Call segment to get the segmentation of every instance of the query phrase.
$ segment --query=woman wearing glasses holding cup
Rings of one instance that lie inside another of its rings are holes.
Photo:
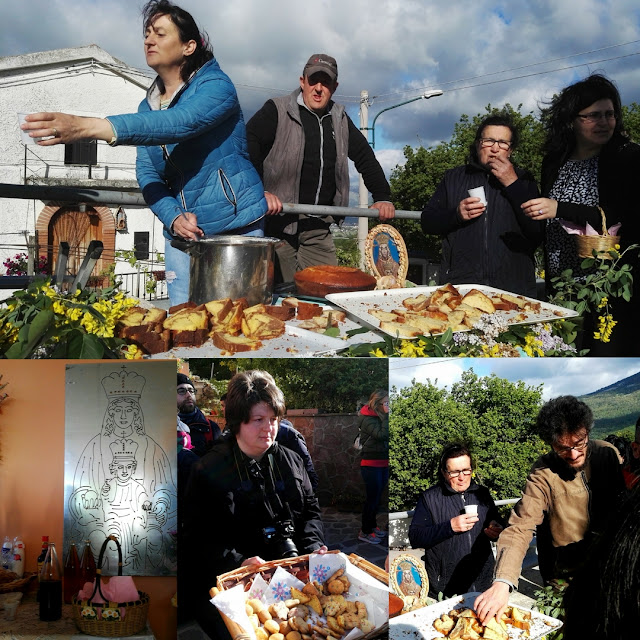
[[[447,597],[472,591],[483,591],[491,585],[493,577],[494,559],[491,547],[491,540],[496,540],[504,526],[487,488],[477,484],[472,477],[472,458],[470,450],[463,444],[454,443],[446,446],[440,458],[438,483],[423,493],[417,505],[409,531],[409,537],[412,548],[425,548],[425,564],[429,582],[429,596],[436,599],[441,591]]]
[[[565,88],[553,98],[548,108],[542,114],[546,130],[545,153],[542,168],[541,190],[545,197],[531,199],[522,205],[523,212],[533,220],[546,220],[545,247],[545,273],[548,294],[555,293],[551,279],[572,268],[574,278],[585,279],[590,272],[581,269],[574,238],[563,229],[560,219],[581,225],[590,224],[598,233],[602,233],[601,206],[605,213],[608,228],[620,222],[621,248],[640,241],[640,219],[635,201],[637,177],[640,173],[640,146],[631,142],[625,132],[622,117],[620,96],[614,84],[602,75],[596,74]],[[640,344],[630,324],[640,308],[637,274],[634,279],[634,295],[631,303],[617,303],[613,314],[619,325],[614,329],[611,342],[606,344],[593,340],[593,326],[585,325],[585,347],[590,349],[589,355],[640,355]],[[637,264],[637,252],[633,258],[633,265]]]
[[[519,133],[508,112],[486,117],[478,126],[474,141],[470,147],[467,163],[447,171],[421,214],[421,225],[424,233],[443,236],[440,284],[481,284],[536,298],[536,289],[534,254],[544,237],[544,224],[526,216],[521,208],[522,203],[538,196],[538,188],[532,175],[514,165],[511,157],[518,144]]]

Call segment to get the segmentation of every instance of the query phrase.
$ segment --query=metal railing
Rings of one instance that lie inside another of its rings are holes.
[[[99,204],[115,207],[123,206],[141,208],[149,208],[139,190],[111,190],[80,187],[59,187],[28,184],[24,185],[0,183],[0,198],[39,200],[45,202]],[[363,218],[378,218],[378,210],[358,207],[341,207],[283,203],[283,213],[302,214],[313,216],[345,216]],[[147,284],[152,276],[145,274],[123,274],[124,284],[131,294],[144,299],[161,299],[167,297],[166,282],[156,287],[156,292],[147,292]],[[396,210],[395,217],[399,219],[408,219],[419,220],[421,213],[417,211]],[[0,288],[11,288],[10,284],[18,284],[16,280],[11,283],[0,283]],[[358,237],[358,243],[362,243],[363,239]]]
[[[165,278],[159,279],[152,273],[141,271],[127,273],[121,273],[114,276],[116,282],[120,282],[120,289],[141,300],[155,301],[168,299],[168,290]],[[96,276],[88,279],[87,288],[94,291],[107,287],[107,277]]]
[[[119,206],[148,208],[140,192],[132,191],[117,191],[93,189],[74,187],[55,187],[36,185],[21,185],[0,183],[0,197],[5,198],[49,200],[59,202],[80,202]],[[353,207],[341,207],[285,203],[283,213],[290,213],[320,216],[341,216],[375,218],[379,215],[376,209]],[[422,212],[412,211],[396,210],[395,217],[399,219],[410,219],[419,220]]]

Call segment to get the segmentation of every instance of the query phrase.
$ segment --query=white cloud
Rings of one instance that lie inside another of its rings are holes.
[[[535,109],[537,103],[577,77],[599,68],[617,80],[625,103],[640,101],[640,73],[637,56],[597,63],[592,61],[637,52],[637,44],[488,77],[470,78],[611,45],[640,39],[636,0],[586,0],[578,6],[570,0],[536,0],[507,4],[490,0],[442,5],[424,0],[321,0],[312,7],[297,0],[276,0],[266,3],[255,0],[236,0],[232,3],[212,3],[208,0],[184,0],[180,2],[208,32],[221,65],[237,85],[245,113],[249,117],[267,98],[295,88],[303,64],[311,53],[323,51],[336,56],[341,72],[337,98],[347,104],[350,114],[356,119],[360,91],[367,88],[372,96],[378,96],[371,110],[371,119],[378,110],[419,94],[426,87],[440,87],[447,92],[442,98],[405,106],[383,116],[380,122],[383,145],[394,148],[448,139],[461,114],[480,113],[486,104],[523,103],[526,110]],[[27,0],[19,11],[8,1],[0,7],[1,32],[0,56],[95,43],[133,66],[144,67],[140,10],[142,3],[128,0]],[[577,69],[470,88],[462,87],[582,63]]]
[[[178,4],[190,11],[210,36],[217,59],[236,85],[245,116],[250,117],[268,98],[294,90],[306,59],[314,52],[327,52],[337,57],[341,82],[336,96],[357,124],[360,91],[366,88],[374,99],[369,111],[369,124],[380,110],[418,95],[426,88],[441,88],[446,92],[439,98],[411,103],[384,114],[376,124],[376,151],[386,172],[402,161],[403,146],[430,146],[449,139],[462,114],[476,115],[487,105],[522,104],[525,112],[531,111],[565,85],[596,70],[605,72],[618,84],[624,103],[640,102],[640,68],[637,55],[615,60],[606,59],[639,52],[637,43],[565,59],[560,58],[613,45],[640,40],[637,0],[584,0],[579,6],[572,0],[532,0],[509,3],[487,0],[441,3],[416,0],[321,0],[312,6],[295,0],[240,0],[217,4],[207,0],[178,0]],[[0,4],[0,55],[4,56],[95,43],[129,64],[145,69],[140,14],[142,0],[26,0],[18,11],[10,1]]]
[[[440,388],[446,387],[450,389],[452,384],[459,381],[463,372],[467,367],[464,360],[452,358],[446,359],[437,359],[390,359],[389,382],[389,388],[395,386],[398,390],[411,386],[413,380],[425,384],[429,381]]]

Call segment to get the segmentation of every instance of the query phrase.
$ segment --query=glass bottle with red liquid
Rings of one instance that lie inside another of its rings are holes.
[[[96,575],[96,566],[95,559],[92,552],[89,540],[86,540],[80,562],[80,588],[83,588],[86,582],[94,582]]]
[[[42,568],[46,555],[48,548],[49,540],[49,536],[42,536],[42,544],[40,553],[37,558],[37,570],[38,582],[40,582],[40,577]],[[38,584],[37,601],[39,601],[40,595],[39,584]]]
[[[39,602],[39,616],[41,621],[54,621],[60,619],[62,615],[62,572],[55,547],[55,543],[49,542],[47,553],[43,563],[40,575]]]
[[[71,541],[64,567],[64,581],[63,586],[64,602],[71,605],[73,596],[75,596],[84,584],[80,584],[82,578],[81,573],[80,562],[75,543]]]

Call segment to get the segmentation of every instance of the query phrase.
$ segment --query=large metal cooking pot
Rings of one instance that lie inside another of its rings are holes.
[[[201,304],[212,300],[227,298],[236,299],[245,297],[250,305],[263,303],[270,304],[272,300],[274,280],[274,258],[275,246],[280,242],[277,238],[227,235],[210,237],[196,241],[173,239],[171,245],[190,254],[190,275],[189,300],[197,304]]]

